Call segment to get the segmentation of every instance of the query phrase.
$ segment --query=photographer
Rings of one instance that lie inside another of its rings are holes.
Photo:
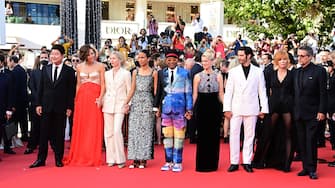
[[[219,53],[220,54],[222,59],[226,59],[226,56],[225,51],[226,45],[224,41],[223,40],[221,35],[218,35],[214,41],[212,43],[212,47],[214,50],[217,58]]]
[[[293,55],[296,56],[297,54],[297,50],[299,46],[299,43],[295,35],[296,34],[291,34],[288,36],[287,43],[288,47],[288,51]]]
[[[184,45],[185,39],[183,35],[182,35],[180,30],[177,30],[174,35],[172,39],[173,49],[178,50],[176,51],[180,54],[179,55],[183,54],[184,50]]]
[[[193,16],[191,25],[194,27],[194,42],[197,47],[199,45],[201,40],[202,40],[203,32],[202,34],[203,28],[204,23],[202,19],[200,19],[200,13],[196,13],[194,17]]]
[[[67,58],[69,55],[69,49],[73,44],[74,43],[73,39],[72,39],[66,35],[63,34],[60,36],[50,44],[53,46],[57,44],[62,45],[64,47],[65,51],[64,58]]]
[[[150,45],[151,43],[154,38],[158,39],[159,38],[158,33],[158,22],[156,20],[153,15],[149,15],[148,17],[148,21],[147,28],[149,32],[148,41]]]
[[[203,38],[198,46],[197,50],[201,52],[202,53],[203,53],[208,49],[209,49],[210,46],[209,45],[206,39],[204,38]]]
[[[133,33],[132,36],[130,43],[130,54],[129,52],[128,57],[134,58],[136,54],[137,54],[140,49],[138,42],[137,34],[135,33]]]
[[[139,44],[140,49],[144,50],[147,49],[148,49],[148,44],[149,44],[148,40],[149,42],[147,35],[146,36],[147,32],[146,29],[142,28],[140,31],[140,35],[138,39],[139,43],[138,46]]]
[[[102,46],[101,50],[99,52],[100,61],[104,63],[106,63],[108,61],[107,58],[109,54],[113,51],[114,51],[112,44],[112,40],[111,39],[107,39],[105,42],[104,46]]]
[[[162,32],[160,34],[160,38],[158,40],[159,50],[160,54],[165,54],[171,47],[171,42],[172,44],[171,40],[167,34],[168,33]]]

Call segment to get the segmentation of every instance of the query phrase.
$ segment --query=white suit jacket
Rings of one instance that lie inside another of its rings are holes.
[[[229,71],[228,78],[226,85],[224,97],[224,111],[231,111],[233,115],[243,115],[247,116],[250,115],[257,115],[260,113],[258,112],[269,113],[268,105],[268,101],[266,92],[265,81],[263,71],[259,68],[251,64],[251,65],[247,80],[245,77],[243,70],[242,65],[237,65],[239,66],[233,68]]]
[[[115,76],[112,69],[110,70],[105,72],[105,80],[106,90],[103,101],[103,106],[102,111],[106,113],[124,113],[124,109],[123,108],[126,101],[127,95],[129,94],[131,87],[131,73],[128,71],[122,68],[120,68],[116,74]]]

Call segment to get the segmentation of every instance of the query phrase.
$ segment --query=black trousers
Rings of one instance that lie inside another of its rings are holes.
[[[329,117],[330,117],[328,120],[329,131],[330,133],[330,142],[333,148],[334,146],[335,148],[335,122],[332,118],[332,114],[334,113],[329,113]]]
[[[30,111],[31,126],[31,130],[30,139],[29,137],[27,148],[34,149],[36,149],[38,144],[39,144],[40,137],[40,133],[41,117],[36,114],[35,108],[31,108]]]
[[[22,107],[24,108],[19,108],[14,112],[13,117],[16,124],[20,126],[21,132],[21,137],[26,138],[28,137],[28,115],[27,108]]]
[[[300,151],[302,159],[303,167],[303,169],[309,172],[316,172],[317,166],[317,134],[319,122],[316,119],[304,120],[299,119],[301,120],[296,120],[297,133],[298,139],[298,144]]]
[[[64,152],[64,141],[66,122],[66,117],[65,112],[60,114],[61,113],[50,112],[52,113],[45,113],[45,111],[42,115],[41,121],[39,150],[38,155],[38,160],[45,161],[47,157],[48,151],[48,143],[50,140],[50,144],[55,154],[55,160],[60,162],[63,158]]]
[[[319,122],[317,133],[318,137],[317,135],[317,143],[321,145],[324,145],[326,140],[325,136],[325,132],[326,128],[327,119],[320,121]]]
[[[6,122],[5,118],[3,118],[4,116],[0,118],[0,142],[2,138],[4,141],[4,151],[8,151],[10,150],[11,142],[11,138],[7,138],[7,137],[5,133],[5,127],[3,126]]]

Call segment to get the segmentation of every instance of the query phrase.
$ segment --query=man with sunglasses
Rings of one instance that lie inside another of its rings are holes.
[[[327,103],[326,80],[326,70],[323,68],[312,63],[314,53],[312,48],[308,46],[303,46],[298,49],[298,62],[301,66],[296,72],[296,78],[294,82],[294,104],[294,119],[296,122],[298,141],[298,146],[300,150],[302,158],[303,170],[296,175],[300,176],[309,176],[310,179],[319,179],[316,173],[317,165],[317,130],[319,122],[325,119]]]
[[[71,58],[71,61],[73,69],[76,70],[77,65],[81,63],[78,55],[77,54],[73,54]]]

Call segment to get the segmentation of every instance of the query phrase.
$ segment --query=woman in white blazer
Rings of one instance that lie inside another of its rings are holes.
[[[123,55],[119,52],[112,52],[110,55],[110,62],[113,68],[105,73],[105,78],[106,92],[104,97],[103,106],[102,110],[104,114],[104,136],[106,147],[106,161],[109,166],[113,166],[117,164],[119,168],[124,168],[126,160],[124,149],[124,143],[123,139],[122,130],[121,130],[124,117],[126,111],[129,106],[125,102],[130,90],[131,86],[131,76],[130,72],[126,70],[121,67],[125,61]]]

